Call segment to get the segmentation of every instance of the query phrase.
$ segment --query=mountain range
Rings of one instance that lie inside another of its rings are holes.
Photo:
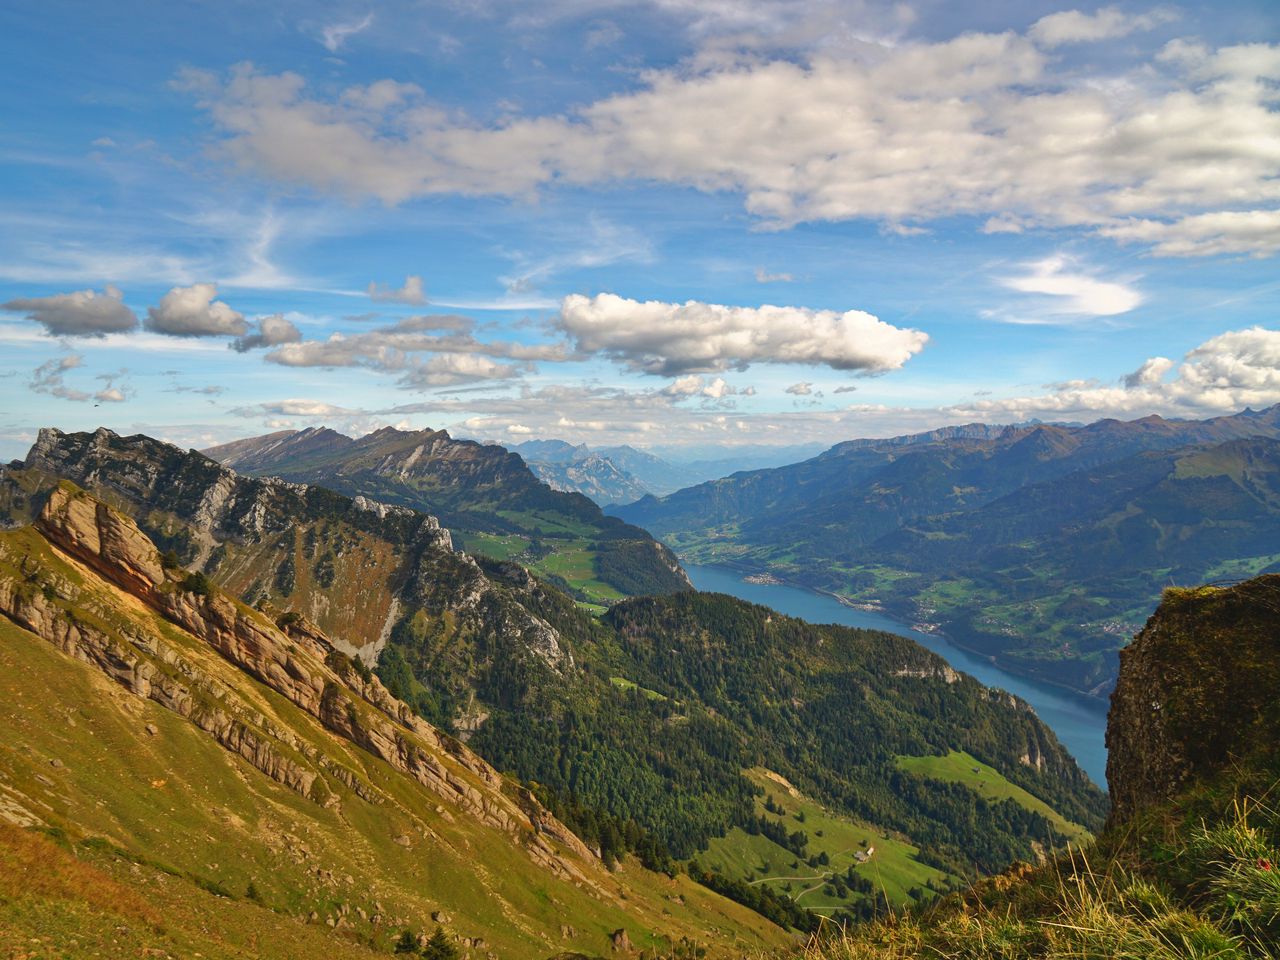
[[[728,597],[686,591],[619,601],[600,616],[515,563],[464,553],[437,518],[408,507],[277,478],[242,475],[203,455],[140,436],[43,430],[27,458],[0,473],[0,607],[8,657],[5,741],[25,746],[0,756],[0,803],[6,819],[42,829],[49,843],[0,834],[2,856],[51,860],[77,884],[144,883],[181,917],[222,916],[237,932],[212,937],[207,922],[174,920],[162,935],[140,904],[115,956],[163,941],[169,951],[235,956],[227,943],[252,931],[278,955],[294,930],[313,950],[330,926],[357,955],[438,923],[474,953],[521,957],[689,942],[769,947],[817,921],[785,891],[792,863],[831,879],[814,906],[826,915],[862,917],[936,893],[1100,827],[1106,802],[1026,704],[953,671],[937,656],[895,635],[807,624]],[[880,850],[892,883],[876,886],[847,847],[853,836]],[[997,795],[950,779],[949,756],[981,768]],[[78,902],[68,929],[104,922],[101,902]],[[49,929],[47,921],[25,919],[14,929]]]
[[[626,445],[596,448],[555,439],[506,444],[508,449],[520,454],[536,474],[555,489],[582,493],[603,506],[630,503],[649,494],[664,495],[685,487],[726,476],[744,470],[767,468],[799,461],[821,451],[822,446],[817,444],[778,446],[751,445],[724,449],[721,456],[692,459],[673,456],[664,457]]]
[[[976,424],[885,440],[849,440],[803,463],[735,475],[612,510],[624,519],[651,530],[689,560],[762,572],[882,609],[987,655],[1008,669],[1103,696],[1115,681],[1118,651],[1154,608],[1164,586],[1249,577],[1280,563],[1275,544],[1280,533],[1280,406],[1202,421],[1175,421],[1153,416],[1130,422],[1107,420],[1082,426],[1036,424],[1002,428]]]
[[[541,481],[518,456],[501,447],[452,438],[443,430],[402,431],[387,427],[356,439],[325,428],[313,428],[246,439],[205,451],[210,457],[245,474],[276,477],[429,512],[449,528],[461,546],[502,559],[515,559],[575,595],[581,602],[602,605],[630,595],[687,589],[688,582],[673,555],[645,531],[604,515],[596,503],[581,494],[554,490]]]

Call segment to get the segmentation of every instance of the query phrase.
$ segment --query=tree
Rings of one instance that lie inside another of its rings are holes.
[[[439,925],[422,950],[421,956],[427,960],[458,960],[461,952]]]
[[[407,929],[402,932],[395,945],[394,952],[397,954],[410,954],[416,952],[418,948],[417,936],[410,930]]]

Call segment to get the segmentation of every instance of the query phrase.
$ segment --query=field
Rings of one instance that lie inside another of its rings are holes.
[[[1010,799],[1027,809],[1041,814],[1051,821],[1066,839],[1077,841],[1088,838],[1088,831],[1082,826],[1066,820],[1048,805],[1017,785],[1012,783],[996,770],[962,751],[952,751],[945,756],[897,757],[898,766],[903,770],[933,779],[965,785],[985,798],[996,801]]]
[[[536,539],[515,534],[469,533],[462,538],[465,549],[494,559],[515,561],[525,566],[537,575],[554,580],[562,580],[577,592],[580,603],[595,613],[601,612],[624,595],[616,588],[598,579],[594,566],[595,554],[590,548],[587,531],[577,530],[571,525],[539,518],[543,535]]]
[[[757,884],[767,884],[797,900],[804,907],[824,915],[853,904],[865,895],[854,893],[842,899],[828,881],[833,875],[845,873],[851,866],[893,904],[900,905],[933,895],[930,886],[945,888],[955,879],[915,859],[918,848],[873,828],[839,816],[806,797],[779,776],[758,767],[745,774],[766,792],[757,801],[757,813],[784,823],[789,833],[800,829],[809,836],[808,851],[811,858],[825,852],[829,863],[813,866],[762,835],[751,835],[740,828],[712,841],[708,850],[697,857],[704,867]],[[855,853],[874,848],[866,863],[858,863]],[[770,814],[764,805],[769,798],[783,815]]]

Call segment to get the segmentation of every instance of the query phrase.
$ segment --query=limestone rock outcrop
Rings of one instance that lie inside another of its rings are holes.
[[[52,493],[20,556],[19,540],[0,543],[0,557],[30,577],[0,577],[0,613],[76,658],[93,665],[136,694],[148,698],[185,717],[268,776],[326,806],[338,802],[323,777],[339,780],[368,802],[388,802],[363,777],[254,706],[252,699],[237,695],[234,684],[161,630],[148,628],[146,616],[128,615],[128,600],[105,595],[71,575],[57,576],[45,551],[64,554],[217,653],[222,660],[273,690],[328,729],[412,778],[463,813],[518,840],[536,863],[573,881],[585,881],[596,857],[522,787],[511,783],[461,742],[440,733],[387,691],[381,682],[334,648],[313,625],[287,635],[268,618],[179,571],[165,570],[158,550],[132,520],[66,482]]]

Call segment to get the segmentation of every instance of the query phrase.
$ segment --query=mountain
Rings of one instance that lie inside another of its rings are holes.
[[[573,593],[580,600],[600,605],[630,595],[687,589],[688,582],[673,555],[644,531],[604,515],[596,504],[583,495],[554,490],[538,478],[518,455],[500,447],[453,439],[445,431],[401,431],[388,427],[355,440],[323,427],[238,441],[205,451],[210,457],[245,474],[274,476],[429,512],[440,519],[469,550],[502,559],[516,559]]]
[[[593,451],[585,444],[574,445],[562,440],[554,439],[546,440],[536,439],[514,444],[505,444],[506,448],[520,455],[527,462],[560,463],[568,463],[588,457]]]
[[[1039,868],[1020,866],[928,909],[853,929],[805,953],[812,960],[880,960],[932,956],[1029,960],[1046,957],[1225,958],[1240,960],[1280,956],[1280,818],[1273,800],[1280,776],[1280,722],[1274,693],[1280,685],[1280,644],[1275,627],[1280,603],[1280,576],[1267,575],[1232,586],[1171,589],[1132,644],[1123,651],[1108,721],[1108,777],[1113,803],[1109,824],[1094,844],[1070,852]]]
[[[7,746],[0,758],[0,949],[25,957],[39,943],[67,956],[366,957],[385,955],[406,929],[421,935],[439,926],[468,953],[532,958],[566,950],[607,951],[614,932],[625,928],[636,945],[713,935],[720,951],[739,940],[762,947],[785,942],[782,929],[682,876],[655,874],[634,863],[614,872],[525,788],[505,777],[463,744],[433,728],[310,624],[286,617],[275,622],[166,558],[132,520],[64,480],[51,491],[34,524],[0,534],[0,726]]]
[[[784,824],[759,803],[759,771],[783,778],[838,828],[827,837],[784,838],[792,858],[848,857],[835,843],[850,835],[883,838],[905,883],[890,887],[895,903],[998,869],[1014,858],[1032,858],[1062,837],[1100,828],[1106,801],[1025,703],[954,672],[941,659],[901,636],[800,622],[729,597],[688,592],[621,601],[597,617],[518,565],[460,553],[437,519],[410,509],[273,478],[240,475],[204,456],[147,438],[43,431],[23,464],[0,471],[0,512],[13,537],[43,536],[59,490],[72,482],[96,499],[91,513],[122,518],[114,525],[154,544],[159,561],[130,561],[154,586],[141,586],[141,603],[158,590],[222,596],[242,621],[315,641],[343,684],[379,682],[404,723],[407,711],[512,779],[609,866],[681,874],[683,862],[705,856],[695,878],[777,922],[804,928],[812,919],[779,888],[752,884],[737,861],[712,860],[711,845],[777,834]],[[957,755],[972,758],[1000,793],[928,775]],[[881,909],[874,890],[847,884],[826,910],[857,915]],[[45,596],[39,572],[53,561],[42,557],[11,567],[14,593]],[[67,623],[93,623],[103,604],[91,598],[68,601]],[[244,668],[258,683],[293,677],[286,661]],[[108,669],[133,671],[134,655],[116,645]],[[24,700],[59,680],[17,678]],[[84,533],[85,543],[117,542],[122,536]],[[130,629],[122,635],[144,638],[164,628]]]
[[[821,445],[811,444],[780,447],[754,446],[735,448],[724,456],[689,460],[675,452],[666,458],[625,445],[593,449],[584,444],[573,445],[561,440],[531,440],[507,445],[507,449],[520,454],[535,474],[555,489],[581,493],[603,506],[630,503],[649,494],[664,495],[682,488],[742,471],[789,464],[809,457],[822,450]]]
[[[1114,683],[1118,650],[1155,605],[1163,586],[1261,573],[1280,559],[1271,545],[1279,518],[1274,475],[1280,435],[1280,407],[1204,421],[1171,421],[1154,416],[1127,423],[1109,419],[1081,427],[1037,424],[995,429],[982,424],[887,440],[851,440],[799,465],[742,474],[615,509],[621,517],[652,530],[689,559],[760,571],[886,609],[996,659],[1008,669],[1101,695]]]
[[[594,454],[589,454],[579,459],[564,461],[529,461],[529,467],[539,478],[554,490],[576,492],[588,497],[598,504],[630,503],[648,494],[649,490],[634,477],[620,469],[610,458]]]
[[[627,445],[601,448],[594,452],[608,458],[654,494],[661,496],[692,485],[722,478],[741,471],[781,466],[809,458],[823,449],[818,443],[782,446],[753,445],[722,449],[719,456],[688,458],[688,450],[671,450],[664,456],[651,451],[641,451]]]

